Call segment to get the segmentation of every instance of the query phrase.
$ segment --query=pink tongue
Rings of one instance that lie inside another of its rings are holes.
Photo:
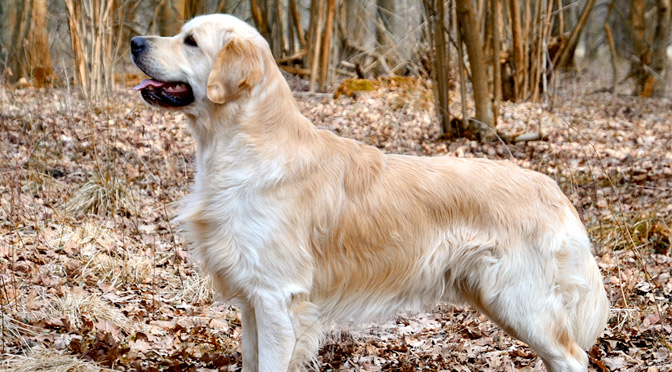
[[[149,86],[157,87],[161,87],[165,85],[167,83],[151,79],[144,79],[142,82],[133,88],[135,90],[140,90],[144,89]]]

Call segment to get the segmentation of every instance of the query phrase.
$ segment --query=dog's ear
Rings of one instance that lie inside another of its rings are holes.
[[[207,96],[213,103],[224,104],[238,97],[244,91],[253,87],[261,81],[263,68],[260,54],[258,48],[252,41],[239,38],[233,38],[222,48],[217,57],[208,78],[207,85]]]

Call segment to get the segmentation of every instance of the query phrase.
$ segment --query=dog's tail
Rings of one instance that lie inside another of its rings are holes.
[[[576,341],[581,348],[585,350],[590,348],[606,327],[610,306],[599,269],[591,251],[591,245],[582,226],[581,231],[571,235],[565,242],[565,246],[557,254],[557,260],[560,280],[558,285]]]

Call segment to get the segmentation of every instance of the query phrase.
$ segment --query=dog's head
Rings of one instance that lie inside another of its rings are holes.
[[[201,108],[214,104],[226,104],[249,96],[251,91],[263,80],[265,65],[272,57],[267,43],[259,33],[250,25],[230,15],[215,14],[195,18],[184,25],[180,33],[172,37],[144,36],[134,37],[131,41],[132,58],[134,63],[151,78],[145,80],[134,89],[141,91],[143,98],[150,104],[167,108],[178,109],[197,115]]]

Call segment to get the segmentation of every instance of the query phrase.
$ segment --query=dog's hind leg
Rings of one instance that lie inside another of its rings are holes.
[[[241,314],[242,336],[242,346],[243,372],[258,372],[259,368],[258,363],[259,359],[258,350],[258,337],[257,322],[254,308],[248,301],[242,301],[238,304]]]
[[[577,313],[576,308],[583,303],[607,303],[600,281],[592,283],[589,275],[577,275],[581,268],[578,264],[574,267],[575,274],[571,275],[559,269],[552,256],[545,259],[530,255],[514,257],[506,255],[488,267],[484,266],[480,274],[481,280],[471,284],[465,299],[484,313],[508,333],[526,343],[542,358],[549,372],[587,372],[588,358],[583,349],[589,347],[597,336],[596,330],[601,327],[591,325],[598,322],[591,318],[602,318],[605,310],[596,305],[593,316],[587,312]],[[586,259],[592,271],[597,270],[597,266]],[[567,293],[572,291],[577,294],[574,301]],[[582,332],[591,332],[591,337],[585,337]]]
[[[528,297],[524,294],[523,288],[512,288],[507,294],[502,293],[490,303],[474,303],[480,310],[512,336],[517,338],[526,343],[537,353],[544,362],[549,372],[583,372],[587,371],[588,358],[585,352],[581,349],[571,331],[566,312],[560,304],[548,299],[536,299],[540,301],[531,301],[532,296]],[[521,295],[516,296],[514,292]]]

